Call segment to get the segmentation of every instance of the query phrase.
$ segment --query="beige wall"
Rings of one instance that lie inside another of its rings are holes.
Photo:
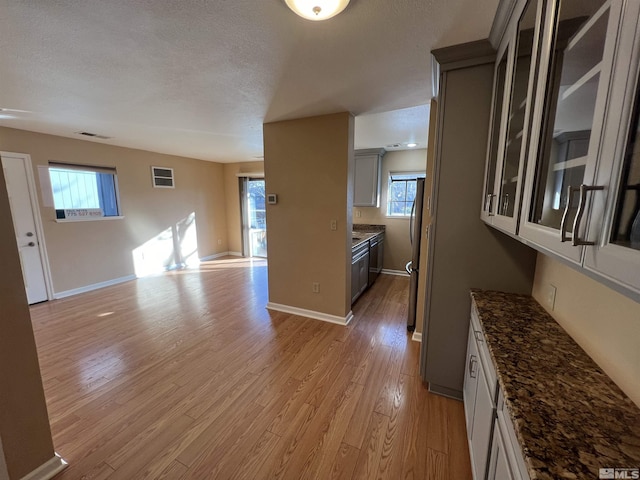
[[[553,285],[557,288],[554,311],[548,311],[555,319],[633,401],[640,407],[640,325],[640,304],[618,293],[577,271],[563,264],[542,254],[538,254],[534,284],[532,294],[545,309],[550,310],[546,300],[549,285]]]
[[[384,269],[400,271],[404,272],[406,263],[411,260],[411,246],[409,236],[409,218],[394,218],[386,216],[387,208],[388,180],[390,172],[414,172],[419,171],[424,172],[426,168],[426,149],[418,149],[416,150],[392,151],[386,153],[382,160],[381,185],[380,207],[353,207],[353,221],[357,224],[375,224],[386,225],[384,258],[383,265]]]
[[[341,317],[345,317],[350,311],[351,220],[353,164],[353,116],[346,112],[337,114],[264,124],[264,140],[266,192],[278,195],[278,205],[267,205],[267,233],[269,262],[269,302],[276,303]],[[312,282],[320,282],[320,293],[312,293]],[[333,219],[337,221],[337,231],[332,231],[329,225]]]
[[[19,479],[52,458],[54,453],[36,349],[21,270],[3,172],[0,167],[0,264],[2,268],[0,279],[0,436],[2,440],[0,452],[4,457],[0,462],[0,477],[5,464],[10,479]]]
[[[55,208],[43,205],[43,197],[38,186],[38,193],[46,243],[50,261],[55,292],[61,292],[128,276],[134,273],[132,251],[195,211],[198,237],[198,252],[200,257],[228,251],[223,166],[215,163],[173,156],[6,128],[0,128],[0,150],[31,154],[36,180],[39,185],[38,166],[45,166],[51,161],[113,167],[117,169],[120,198],[124,219],[117,220],[65,223],[55,223]],[[174,168],[176,189],[152,189],[150,169],[151,165]]]
[[[264,161],[224,164],[224,175],[226,204],[227,220],[227,230],[228,248],[229,252],[236,254],[241,254],[243,250],[241,218],[239,183],[238,174],[245,173],[264,173]]]

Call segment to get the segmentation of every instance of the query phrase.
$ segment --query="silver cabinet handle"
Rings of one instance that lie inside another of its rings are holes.
[[[477,364],[476,356],[471,354],[469,362],[469,373],[471,378],[476,378],[477,374],[477,369],[475,368]]]
[[[497,195],[493,194],[487,194],[486,197],[485,205],[485,209],[488,213],[488,216],[495,216],[492,212],[492,208],[493,198]]]
[[[567,201],[564,212],[562,217],[560,229],[561,237],[561,242],[565,242],[573,240],[566,235],[566,229],[568,220],[569,212],[572,208],[572,203],[573,193],[580,191],[579,187],[569,186],[567,190]]]
[[[411,275],[412,267],[412,261],[411,261],[406,264],[405,269],[408,274]]]
[[[505,193],[503,198],[502,213],[504,214],[508,211],[509,205],[509,194],[507,193]]]
[[[480,331],[474,331],[475,337],[477,341],[484,342],[484,337],[483,339],[482,332]]]
[[[589,186],[582,184],[579,189],[580,193],[580,199],[576,216],[573,223],[572,242],[573,247],[582,245],[589,246],[595,245],[595,242],[586,241],[579,238],[579,229],[584,212],[587,199],[587,193],[591,191],[600,191],[604,190],[604,186]]]

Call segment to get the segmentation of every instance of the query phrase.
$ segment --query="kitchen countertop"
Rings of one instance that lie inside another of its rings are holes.
[[[531,296],[490,291],[473,290],[471,296],[480,321],[505,399],[505,405],[514,425],[531,479],[597,479],[601,468],[640,468],[640,410]]]
[[[352,249],[358,247],[365,242],[379,234],[385,232],[385,226],[383,225],[357,224],[353,224],[352,233]]]

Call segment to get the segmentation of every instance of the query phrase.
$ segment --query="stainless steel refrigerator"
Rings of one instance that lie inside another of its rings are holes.
[[[411,261],[407,263],[405,268],[410,277],[409,303],[408,308],[407,330],[414,331],[416,324],[416,314],[419,270],[420,248],[421,240],[423,203],[425,180],[424,178],[418,178],[416,186],[416,194],[411,213],[409,225],[409,231],[412,248],[412,252]]]

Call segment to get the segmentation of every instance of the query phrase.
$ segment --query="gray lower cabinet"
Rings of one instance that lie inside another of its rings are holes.
[[[357,299],[366,289],[368,285],[369,269],[369,242],[367,241],[352,250],[351,281],[351,302],[354,303]]]

